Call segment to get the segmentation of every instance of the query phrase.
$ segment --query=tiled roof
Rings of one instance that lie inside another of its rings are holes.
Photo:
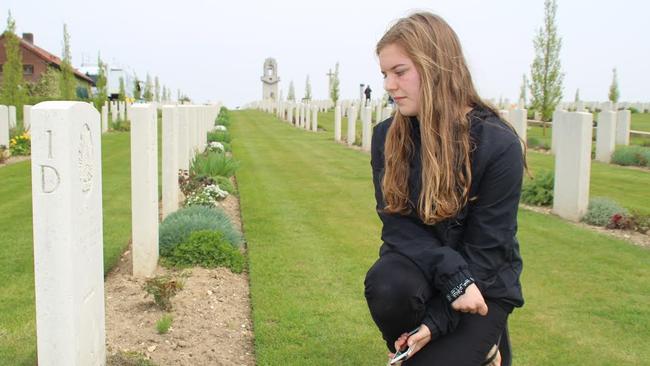
[[[58,57],[39,47],[19,37],[21,46],[31,51],[36,54],[36,55],[50,64],[55,66],[60,69],[61,69],[62,60]],[[93,80],[86,75],[80,72],[73,67],[73,71],[75,76],[88,82],[92,85],[94,85]],[[0,37],[0,41],[4,39],[4,33]]]

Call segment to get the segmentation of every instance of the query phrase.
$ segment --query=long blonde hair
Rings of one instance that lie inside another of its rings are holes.
[[[469,132],[468,107],[480,106],[496,112],[493,108],[482,101],[475,89],[457,35],[441,17],[430,13],[416,13],[399,20],[387,31],[376,46],[377,56],[386,45],[399,45],[413,62],[420,76],[420,103],[418,115],[421,133],[422,181],[417,207],[418,216],[428,225],[454,216],[467,204],[472,178],[470,155],[472,145]],[[385,171],[382,184],[386,212],[405,214],[410,212],[408,184],[409,160],[413,153],[414,145],[411,139],[409,118],[401,115],[398,108],[386,137],[385,148]]]

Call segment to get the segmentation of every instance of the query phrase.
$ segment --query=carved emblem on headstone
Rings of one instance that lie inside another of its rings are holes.
[[[93,181],[93,151],[91,130],[87,124],[84,124],[82,128],[80,136],[78,162],[81,186],[82,192],[87,192],[91,189]]]

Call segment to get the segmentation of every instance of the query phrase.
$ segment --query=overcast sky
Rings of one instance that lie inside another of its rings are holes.
[[[225,1],[191,0],[175,1],[3,0],[0,4],[0,20],[3,28],[10,9],[17,24],[17,33],[32,32],[37,45],[57,55],[61,54],[64,22],[69,28],[74,67],[79,67],[84,59],[95,61],[98,51],[109,64],[130,67],[142,80],[148,72],[173,90],[174,98],[178,88],[197,102],[220,100],[232,108],[261,98],[263,65],[265,58],[270,57],[277,59],[280,88],[286,98],[290,80],[294,82],[297,98],[304,94],[306,76],[310,76],[313,98],[327,99],[327,73],[338,61],[340,65],[341,94],[343,98],[358,98],[360,83],[370,84],[375,94],[383,93],[382,80],[373,47],[392,21],[415,10],[428,10],[439,14],[447,20],[459,36],[480,94],[484,97],[517,99],[523,73],[529,74],[534,54],[532,40],[543,19],[543,0],[477,0],[411,1],[407,0],[329,1],[247,0]],[[650,2],[643,0],[558,0],[557,24],[562,40],[561,59],[564,78],[564,100],[573,100],[577,87],[582,100],[606,101],[613,68],[617,68],[621,101],[650,101],[650,21]]]

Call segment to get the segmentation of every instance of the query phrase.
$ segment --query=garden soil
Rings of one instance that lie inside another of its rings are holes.
[[[158,334],[156,324],[166,313],[158,308],[143,289],[144,280],[132,276],[131,246],[121,257],[119,263],[106,277],[105,288],[107,354],[109,361],[119,359],[126,353],[137,353],[152,361],[156,365],[255,365],[252,322],[251,318],[248,273],[235,274],[224,268],[209,269],[193,268],[182,271],[172,271],[159,266],[156,275],[167,274],[184,278],[184,287],[172,300],[173,308],[170,313],[174,319],[170,329],[166,334]],[[219,203],[229,215],[235,226],[241,230],[241,223],[238,198],[230,196]]]

